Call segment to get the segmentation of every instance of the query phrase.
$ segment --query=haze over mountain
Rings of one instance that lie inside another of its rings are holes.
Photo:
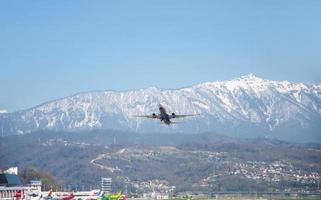
[[[240,137],[268,136],[287,140],[303,142],[316,142],[321,141],[321,84],[292,83],[287,81],[269,81],[250,74],[236,79],[225,81],[208,82],[179,89],[162,89],[154,87],[131,91],[98,91],[81,93],[42,104],[32,108],[11,113],[0,113],[0,125],[4,135],[22,134],[45,129],[58,130],[110,129],[145,132],[213,132]],[[137,119],[132,115],[158,113],[157,107],[158,103],[162,103],[169,113],[182,114],[201,114],[200,116],[187,119],[176,125],[169,127],[153,120]]]

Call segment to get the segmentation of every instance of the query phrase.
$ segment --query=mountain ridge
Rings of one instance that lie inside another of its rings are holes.
[[[253,74],[249,74],[235,79],[224,81],[207,82],[177,89],[165,89],[154,87],[149,87],[144,89],[121,91],[110,90],[83,92],[43,103],[28,109],[17,111],[12,113],[0,114],[0,125],[5,131],[6,135],[27,133],[42,129],[63,130],[91,129],[110,128],[124,130],[150,132],[166,132],[170,131],[177,132],[199,132],[215,130],[221,133],[234,135],[238,132],[242,135],[268,135],[281,128],[283,132],[293,132],[294,128],[304,132],[312,127],[312,132],[319,132],[321,128],[318,124],[321,120],[321,84],[312,84],[294,83],[287,81],[272,81],[260,78]],[[150,114],[157,111],[157,103],[163,103],[168,111],[178,114],[191,114],[200,113],[202,116],[188,119],[178,126],[167,127],[154,122],[131,117],[138,114]]]

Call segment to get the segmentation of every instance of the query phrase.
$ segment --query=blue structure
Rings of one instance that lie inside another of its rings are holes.
[[[0,174],[0,186],[3,186],[10,187],[22,185],[21,184],[19,177],[17,175],[4,173],[2,174]]]

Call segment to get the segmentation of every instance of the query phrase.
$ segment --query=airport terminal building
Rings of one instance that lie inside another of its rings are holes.
[[[17,177],[17,172],[12,172],[7,170],[2,173],[0,173],[0,199],[12,199],[16,198],[17,199],[21,198],[21,199],[25,197],[27,193],[40,193],[41,191],[41,181],[36,180],[32,181],[31,182],[28,186],[22,186],[22,185],[18,176]]]

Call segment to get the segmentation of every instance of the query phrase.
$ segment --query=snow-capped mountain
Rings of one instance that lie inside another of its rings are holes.
[[[259,78],[251,74],[227,81],[208,82],[180,89],[161,89],[154,87],[138,90],[121,92],[115,91],[104,91],[80,93],[75,95],[45,103],[29,109],[11,113],[0,113],[0,124],[6,135],[15,134],[21,134],[43,129],[64,130],[95,129],[99,128],[151,132],[173,131],[178,132],[200,132],[207,131],[238,136],[254,136],[271,135],[286,139],[291,137],[313,140],[321,138],[321,84],[313,84],[293,83],[286,81],[272,81]],[[133,117],[134,115],[158,113],[157,103],[162,103],[170,113],[183,114],[200,113],[200,116],[187,119],[176,125],[169,127],[161,124],[157,121]]]
[[[7,113],[8,113],[8,111],[4,109],[0,109],[0,114]]]

